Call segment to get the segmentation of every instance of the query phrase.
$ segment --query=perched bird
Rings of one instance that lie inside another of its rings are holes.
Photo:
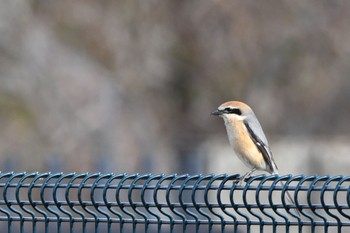
[[[230,101],[224,103],[210,114],[222,117],[224,120],[229,140],[232,147],[236,154],[251,170],[242,177],[243,179],[250,176],[254,171],[259,170],[266,171],[272,174],[278,174],[277,167],[273,159],[271,151],[269,147],[268,142],[262,129],[260,124],[253,111],[248,105],[238,101]]]
[[[267,172],[274,175],[278,175],[278,169],[276,163],[275,163],[265,135],[260,124],[253,111],[247,104],[237,101],[230,101],[224,103],[211,113],[212,114],[223,118],[224,120],[229,140],[236,154],[251,170],[240,178],[240,182],[244,181],[247,178],[256,170],[266,171]],[[287,190],[287,197],[292,204],[295,203]],[[299,216],[300,212],[296,209]],[[282,185],[284,186],[284,184],[281,180]]]

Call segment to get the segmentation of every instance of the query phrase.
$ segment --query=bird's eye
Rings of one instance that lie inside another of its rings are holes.
[[[228,107],[224,109],[224,112],[229,114],[233,114],[242,115],[242,114],[241,110],[237,108],[232,108]]]

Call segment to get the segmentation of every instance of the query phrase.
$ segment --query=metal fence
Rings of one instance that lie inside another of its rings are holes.
[[[138,174],[102,174],[0,173],[0,232],[48,232],[52,233],[71,232],[209,232],[350,232],[350,177],[336,176],[266,176],[262,175],[252,177],[241,185],[237,184],[237,175],[182,175],[172,174],[168,175]],[[293,197],[295,204],[289,203],[286,194],[287,190]],[[300,215],[295,212],[298,208]]]

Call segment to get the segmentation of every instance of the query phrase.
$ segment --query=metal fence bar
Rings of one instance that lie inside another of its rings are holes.
[[[232,175],[223,174],[219,175],[135,174],[107,174],[19,173],[0,173],[0,222],[1,232],[48,232],[52,233],[71,232],[232,232],[305,232],[350,232],[350,177],[338,176],[268,176],[262,175],[251,177],[240,186],[237,182],[238,174]],[[287,202],[286,191],[292,195],[295,204]],[[296,209],[300,212],[298,216]]]

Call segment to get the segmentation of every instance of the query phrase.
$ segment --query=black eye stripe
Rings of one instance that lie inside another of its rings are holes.
[[[231,114],[233,114],[242,115],[242,114],[241,110],[237,108],[232,108],[228,107],[224,109],[224,113]]]

